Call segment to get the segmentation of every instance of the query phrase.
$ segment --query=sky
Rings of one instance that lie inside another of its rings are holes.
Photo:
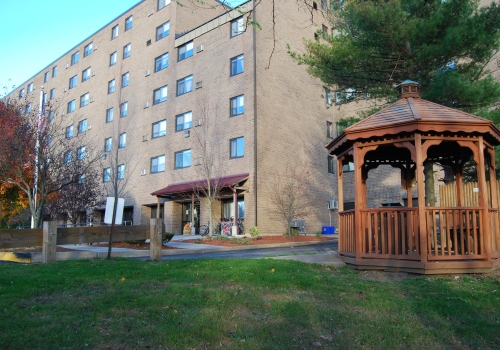
[[[139,2],[139,0],[86,0],[78,2],[63,0],[0,0],[0,61],[0,96],[4,95],[4,85],[9,93],[14,87],[19,86],[85,39]],[[230,0],[235,5],[243,0]]]

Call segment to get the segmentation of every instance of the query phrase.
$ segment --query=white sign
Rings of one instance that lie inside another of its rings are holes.
[[[479,191],[479,188],[473,188],[473,192],[476,193],[480,192]]]
[[[111,224],[112,222],[113,209],[115,198],[116,197],[107,197],[106,205],[104,222],[107,224]],[[124,206],[124,199],[122,198],[118,198],[115,222],[116,225],[122,225]]]

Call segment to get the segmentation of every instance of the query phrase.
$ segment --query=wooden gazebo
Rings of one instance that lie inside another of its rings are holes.
[[[426,274],[488,272],[500,266],[500,236],[496,182],[488,179],[496,179],[494,147],[500,144],[500,131],[491,121],[420,99],[419,84],[412,81],[406,81],[398,85],[399,98],[396,103],[346,129],[335,139],[326,146],[330,154],[336,155],[338,160],[339,229],[339,254],[346,263],[360,269],[393,269]],[[382,164],[387,164],[401,170],[401,185],[406,189],[408,198],[406,207],[367,208],[366,182],[370,170]],[[429,162],[447,165],[453,169],[457,190],[455,207],[442,207],[432,203],[425,203],[424,165]],[[472,158],[477,165],[479,205],[474,207],[465,207],[462,177],[464,164]],[[355,207],[351,210],[344,210],[343,187],[344,176],[341,168],[350,162],[354,163],[354,189]],[[418,207],[412,205],[412,185],[417,182]]]

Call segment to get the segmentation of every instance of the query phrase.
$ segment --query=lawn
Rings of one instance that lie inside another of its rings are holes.
[[[122,259],[109,261],[65,261],[42,265],[0,264],[0,349],[316,349],[459,349],[463,348],[500,349],[500,280],[498,276],[422,277],[394,278],[385,273],[364,273],[345,268],[337,269],[291,261],[261,260],[184,260],[156,263]]]

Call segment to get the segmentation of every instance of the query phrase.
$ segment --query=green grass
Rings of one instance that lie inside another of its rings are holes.
[[[262,260],[182,260],[157,263],[120,259],[109,261],[66,261],[42,265],[0,264],[0,348],[5,349],[311,349],[321,344],[326,349],[500,349],[500,281],[498,276],[476,276],[455,278],[419,277],[386,282],[365,279],[365,273],[344,268],[336,270],[331,268],[292,261]]]

